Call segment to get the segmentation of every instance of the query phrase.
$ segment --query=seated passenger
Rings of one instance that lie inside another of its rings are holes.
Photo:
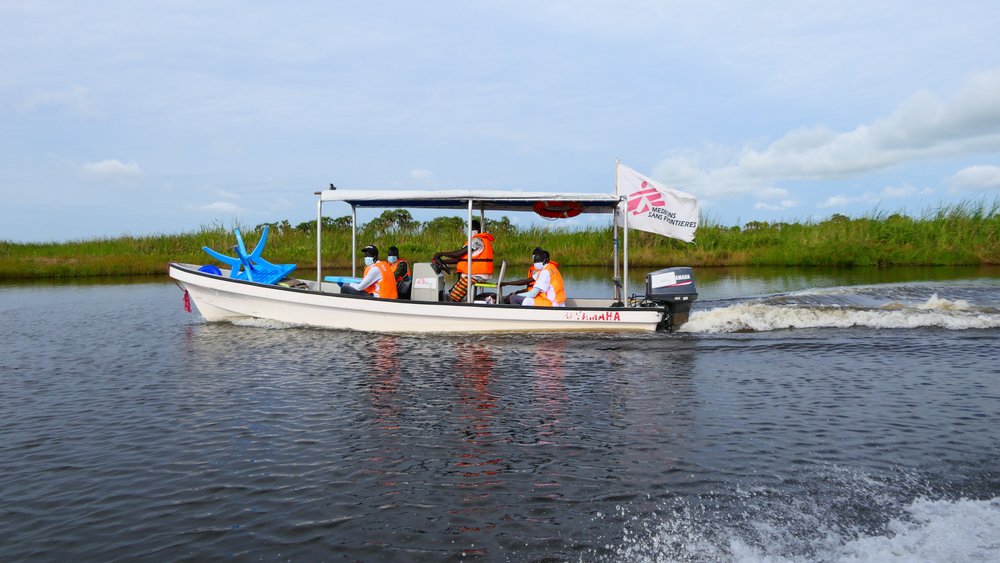
[[[393,270],[393,276],[396,281],[398,298],[405,299],[409,299],[410,295],[412,275],[409,269],[407,261],[399,258],[399,251],[397,247],[391,246],[388,251],[387,260]]]
[[[532,289],[523,294],[513,295],[510,300],[510,304],[528,306],[564,307],[566,300],[563,279],[555,263],[550,260],[549,252],[540,250],[533,254],[533,265],[537,272]]]
[[[378,249],[373,245],[368,245],[362,249],[365,259],[366,268],[362,279],[358,283],[345,284],[341,289],[342,294],[366,296],[385,299],[397,299],[396,283],[391,266],[387,262],[378,260]]]
[[[538,272],[534,264],[530,264],[527,273],[527,277],[523,279],[501,282],[499,287],[516,286],[528,286],[523,289],[512,293],[504,297],[504,304],[511,304],[511,297],[528,292],[533,288]],[[531,253],[536,254],[542,250],[540,247],[536,247]],[[550,263],[558,267],[558,263],[550,259]]]

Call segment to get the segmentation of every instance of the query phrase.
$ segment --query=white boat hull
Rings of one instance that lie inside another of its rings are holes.
[[[222,322],[245,318],[267,319],[295,325],[372,332],[410,333],[455,332],[599,331],[610,332],[630,331],[653,332],[664,319],[665,309],[658,307],[610,307],[610,300],[579,300],[588,304],[604,302],[609,306],[569,306],[564,308],[532,307],[466,303],[446,303],[399,300],[382,300],[318,291],[316,282],[308,282],[311,289],[296,289],[232,279],[197,271],[198,266],[170,263],[169,276],[186,292],[201,315],[209,322]]]

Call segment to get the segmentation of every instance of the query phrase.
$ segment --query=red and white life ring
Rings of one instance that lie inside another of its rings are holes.
[[[538,201],[533,206],[533,210],[539,215],[546,218],[570,218],[579,215],[582,211],[583,205],[577,202],[543,201]]]

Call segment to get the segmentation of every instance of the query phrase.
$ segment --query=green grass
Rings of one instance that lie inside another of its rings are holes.
[[[755,222],[737,228],[704,221],[692,245],[646,232],[630,231],[630,266],[645,267],[684,265],[699,267],[724,266],[819,266],[860,267],[1000,264],[1000,199],[991,204],[968,202],[928,209],[916,218],[876,211],[854,220],[839,214],[820,222],[766,224]],[[0,240],[0,279],[63,278],[164,274],[169,260],[199,264],[213,262],[201,249],[203,245],[232,256],[235,239],[231,229],[215,224],[190,233],[86,240],[57,243],[18,243]],[[575,229],[535,227],[520,229],[501,219],[488,226],[496,237],[496,256],[515,266],[527,264],[535,245],[549,250],[554,260],[568,266],[612,266],[611,228]],[[373,242],[384,252],[392,245],[399,246],[402,255],[412,262],[429,260],[435,251],[459,249],[465,242],[454,217],[422,224],[411,220],[406,212],[396,210],[368,223],[358,234],[359,247]],[[315,269],[315,236],[308,222],[293,228],[287,221],[273,224],[264,257],[273,262],[298,264],[298,272],[305,278]],[[342,220],[330,222],[323,234],[323,269],[328,272],[350,269],[351,233]],[[257,227],[241,227],[246,244],[252,249],[261,234]],[[383,220],[390,215],[399,221]]]

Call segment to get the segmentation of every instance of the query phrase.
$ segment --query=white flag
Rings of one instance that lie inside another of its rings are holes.
[[[624,224],[624,214],[628,214],[627,223],[629,227],[659,234],[689,242],[693,241],[699,218],[699,208],[697,200],[693,195],[669,188],[651,180],[624,165],[619,165],[619,192],[628,196],[626,209],[619,208],[619,221]]]

